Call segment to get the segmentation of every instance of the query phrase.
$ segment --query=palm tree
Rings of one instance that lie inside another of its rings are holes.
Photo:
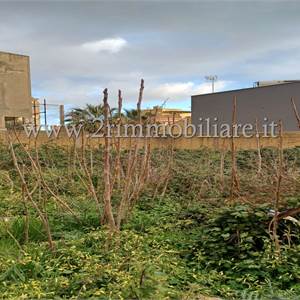
[[[96,105],[88,104],[83,108],[73,108],[70,112],[66,114],[66,120],[65,118],[66,123],[77,126],[77,125],[82,124],[86,130],[91,131],[95,130],[95,129],[99,128],[99,122],[95,122],[103,120],[104,116],[104,109],[102,104]],[[113,107],[111,110],[112,115],[115,110]]]
[[[139,117],[138,110],[136,109],[124,109],[125,113],[123,114],[122,115],[124,119],[128,122],[139,122]],[[147,120],[151,115],[150,113],[143,113],[142,111],[141,116],[142,123],[145,123]]]
[[[131,121],[138,121],[138,113],[137,109],[124,109],[124,113],[125,112],[123,115],[123,116],[125,119],[125,120],[130,122]]]
[[[91,121],[96,118],[101,118],[103,115],[103,106],[102,104],[98,105],[86,104],[85,108],[73,108],[70,112],[66,114],[66,120],[65,118],[66,123],[77,125],[80,123],[84,123],[90,121]]]

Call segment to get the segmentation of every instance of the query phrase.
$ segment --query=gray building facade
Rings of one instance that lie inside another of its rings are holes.
[[[260,86],[249,88],[213,93],[209,94],[195,95],[191,97],[192,123],[198,127],[200,124],[207,125],[207,119],[210,119],[209,126],[212,127],[214,123],[219,125],[224,124],[232,124],[233,99],[236,97],[237,105],[237,124],[253,124],[254,127],[256,118],[259,124],[259,130],[262,131],[262,125],[274,122],[278,124],[281,119],[284,131],[296,131],[300,130],[298,124],[291,101],[292,96],[300,114],[300,81],[290,81],[272,85]]]

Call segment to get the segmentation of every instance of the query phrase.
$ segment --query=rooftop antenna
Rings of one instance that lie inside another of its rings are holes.
[[[205,76],[205,78],[207,81],[211,81],[212,85],[212,93],[214,93],[214,86],[215,80],[216,82],[218,78],[217,75],[207,75],[209,76]]]

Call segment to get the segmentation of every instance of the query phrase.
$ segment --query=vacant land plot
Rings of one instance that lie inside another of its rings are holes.
[[[232,157],[230,152],[218,152],[204,149],[196,151],[174,150],[170,149],[145,152],[137,150],[121,152],[119,159],[117,153],[111,152],[108,159],[101,148],[97,150],[51,147],[42,147],[38,149],[26,149],[19,145],[11,145],[12,149],[2,146],[0,154],[0,291],[2,298],[15,299],[31,299],[35,298],[52,299],[204,299],[203,295],[225,299],[298,299],[300,294],[300,224],[299,220],[300,194],[300,148],[285,150],[282,157],[278,149],[263,149],[259,156],[256,151],[238,151],[235,158],[236,168],[232,168]],[[110,195],[113,226],[105,206]],[[113,166],[108,175],[105,171],[108,162],[102,158],[107,158]],[[110,184],[110,190],[106,189],[108,180]]]

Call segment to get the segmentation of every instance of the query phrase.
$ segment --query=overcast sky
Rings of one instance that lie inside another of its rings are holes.
[[[104,87],[108,87],[112,106],[116,103],[117,89],[121,89],[128,107],[133,107],[137,97],[140,78],[145,78],[144,108],[159,104],[168,98],[167,107],[181,107],[190,109],[190,95],[210,92],[211,87],[204,79],[204,75],[217,74],[219,79],[216,85],[216,90],[222,90],[252,86],[253,81],[279,79],[300,79],[300,1],[262,1],[258,2],[234,1],[187,1],[175,2],[171,1],[125,2],[70,2],[0,2],[0,50],[30,55],[31,63],[32,91],[33,96],[47,98],[49,102],[77,105],[100,102]]]

